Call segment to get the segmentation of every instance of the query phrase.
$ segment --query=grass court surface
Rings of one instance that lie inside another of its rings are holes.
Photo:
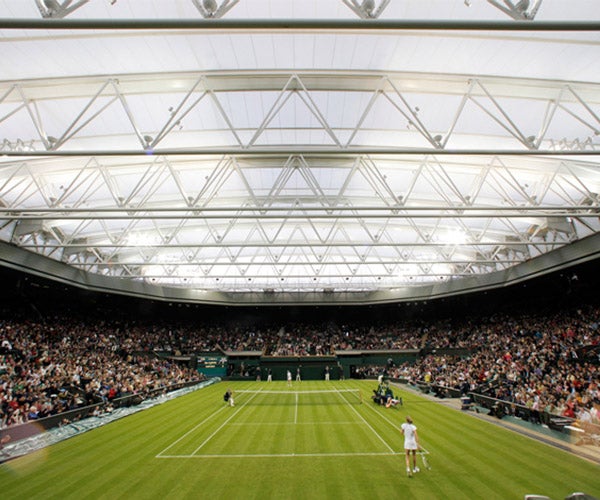
[[[0,466],[2,499],[29,498],[117,498],[338,499],[416,498],[421,499],[521,499],[529,492],[561,499],[578,490],[600,497],[600,466],[412,393],[394,389],[403,399],[403,406],[389,409],[374,405],[370,398],[376,381],[295,381],[290,389],[285,382],[221,382],[153,408],[146,410]],[[398,428],[408,414],[413,417],[432,469],[426,470],[419,459],[421,471],[409,479],[405,471],[402,436]],[[230,408],[222,399],[226,389],[234,390],[235,406]]]

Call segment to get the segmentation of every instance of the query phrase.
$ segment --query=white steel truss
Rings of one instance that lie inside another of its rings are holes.
[[[541,5],[543,0],[487,0],[488,3],[516,21],[533,20]],[[61,19],[70,15],[84,5],[88,4],[89,0],[28,0],[35,4],[42,18]],[[389,5],[391,0],[340,0],[345,5],[361,19],[376,19],[380,17],[385,9]],[[204,19],[216,19],[225,16],[240,0],[184,0],[192,3]],[[464,0],[464,4],[469,8],[472,4],[473,0]],[[115,5],[118,0],[105,0],[111,5]],[[246,0],[247,3],[253,0]]]
[[[146,60],[138,73],[111,60],[110,71],[72,71],[60,77],[52,65],[22,77],[11,52],[7,78],[0,80],[0,246],[83,275],[149,287],[167,298],[173,289],[261,297],[316,294],[379,294],[377,300],[391,300],[396,289],[430,290],[439,285],[456,286],[513,270],[570,248],[600,232],[600,82],[595,69],[584,63],[548,73],[544,65],[529,73],[523,64],[536,64],[535,57],[518,60],[525,75],[511,69],[495,70],[456,71],[453,65],[433,60],[444,39],[433,33],[359,36],[348,24],[351,36],[335,38],[316,24],[288,35],[265,33],[256,25],[200,38],[195,27],[165,34],[161,29],[110,34],[87,50],[106,46],[110,56],[126,41],[146,47],[175,47],[162,55],[166,68],[158,71]],[[495,34],[464,35],[449,35],[457,61],[463,48],[492,40],[514,57],[527,47],[539,52],[551,43],[572,57],[597,53],[597,33],[584,37],[571,33],[560,37]],[[50,58],[72,68],[83,62],[77,49],[99,34],[64,31],[59,38],[26,30],[22,33],[11,32],[0,43],[25,51],[31,43],[44,52],[46,41],[59,50]],[[184,4],[211,24],[211,18],[238,15],[248,2],[190,0]],[[485,1],[498,14],[531,21],[552,2]],[[390,1],[360,2],[342,0],[339,7],[371,23],[400,8]],[[87,1],[71,2],[36,2],[43,17],[79,16],[87,9],[107,9]],[[285,59],[290,52],[298,55],[299,63]],[[330,60],[319,52],[324,48],[332,50]],[[277,53],[279,42],[291,50]],[[501,49],[496,60],[507,61]],[[260,65],[271,56],[271,67]],[[159,10],[165,3],[150,2]]]
[[[442,75],[360,72],[277,72],[241,71],[235,73],[168,73],[161,75],[125,75],[107,78],[58,79],[29,82],[0,82],[0,151],[34,151],[60,151],[79,150],[100,135],[109,143],[95,150],[105,153],[124,151],[158,152],[162,149],[184,149],[191,152],[219,148],[240,152],[266,147],[278,152],[299,147],[314,148],[325,147],[340,151],[350,148],[387,148],[394,152],[421,149],[462,151],[476,139],[485,138],[494,150],[598,150],[600,129],[600,84],[536,81],[513,78],[471,78],[466,75]],[[247,115],[249,102],[262,102],[263,106],[251,121]],[[353,107],[347,116],[339,113],[339,105]],[[445,107],[443,118],[435,114],[436,105]],[[56,113],[61,106],[72,111],[72,115]],[[556,134],[568,129],[569,138]],[[179,91],[173,93],[174,81]],[[477,129],[471,124],[477,119]]]
[[[590,167],[584,162],[562,158],[476,157],[466,164],[463,158],[449,158],[432,155],[340,155],[335,159],[304,154],[263,158],[233,155],[220,157],[168,156],[135,157],[135,162],[110,157],[64,159],[59,169],[44,159],[21,160],[3,168],[4,178],[0,191],[3,238],[20,247],[66,263],[89,272],[147,281],[151,283],[214,290],[364,290],[381,289],[445,280],[505,269],[599,231],[600,197],[589,189]],[[597,183],[597,169],[591,173]]]

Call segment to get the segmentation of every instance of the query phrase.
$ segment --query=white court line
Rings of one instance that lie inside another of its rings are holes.
[[[182,458],[278,458],[282,457],[286,458],[311,457],[343,457],[366,456],[391,456],[400,455],[403,453],[392,451],[390,452],[366,452],[344,453],[305,453],[269,454],[223,454],[219,455],[215,454],[207,455],[164,455],[156,458],[169,458],[173,459]]]
[[[368,407],[383,419],[388,422],[391,426],[398,430],[400,428],[399,427],[396,423],[392,421],[382,414],[374,407],[370,405],[368,405]]]
[[[363,422],[378,438],[390,451],[393,455],[395,453],[394,451],[389,445],[375,430],[353,406],[348,403],[348,405],[356,414]],[[341,394],[340,393],[340,398],[344,399]]]
[[[238,407],[236,411],[227,419],[203,442],[191,453],[194,455],[207,443],[233,418],[239,411],[255,397],[260,393],[258,392],[242,405],[243,406]]]
[[[294,424],[297,424],[298,422],[298,403],[299,397],[297,392],[296,391],[295,402],[295,409],[294,420]]]
[[[389,419],[374,407],[370,405],[368,407],[373,411],[379,416],[391,425],[392,427],[400,432],[400,426],[394,422]],[[421,449],[424,453],[429,454],[428,450],[421,446],[420,451]]]
[[[262,391],[236,391],[239,392],[255,392],[253,396],[241,406],[210,436],[195,450],[192,455],[164,455],[165,452],[211,418],[228,407],[223,407],[216,411],[178,439],[158,454],[155,458],[252,458],[307,457],[339,457],[362,456],[392,456],[403,455],[404,451],[394,451],[387,443],[350,403],[347,403],[364,424],[368,426],[373,433],[383,442],[390,451],[388,452],[366,452],[336,453],[309,453],[301,454],[297,453],[275,454],[229,454],[221,455],[217,454],[205,455],[196,455],[196,453],[226,425],[241,408],[250,402],[254,398]],[[353,421],[313,422],[307,422],[297,423],[297,414],[293,422],[276,422],[272,425],[305,425],[328,424],[361,425],[361,422]],[[398,430],[397,424],[393,422],[374,408],[369,405],[369,408],[382,418],[393,427]],[[248,423],[231,423],[230,426],[258,425],[265,425],[265,422],[252,422]],[[345,402],[346,400],[342,395],[343,391],[333,388]],[[296,413],[298,404],[296,401]],[[429,451],[423,449],[426,454]]]
[[[357,389],[344,389],[332,388],[334,389],[320,390],[307,390],[295,391],[287,390],[283,391],[275,390],[264,390],[260,389],[259,391],[255,390],[243,390],[237,390],[236,393],[250,393],[261,392],[264,394],[270,394],[268,395],[277,394],[288,395],[297,393],[298,394],[307,394],[330,393],[336,391],[340,393],[353,392],[351,393],[361,392]]]
[[[260,426],[293,425],[363,425],[359,422],[355,421],[313,421],[293,422],[289,422],[275,421],[273,422],[261,421],[259,422],[250,422],[230,423],[229,426],[240,426],[244,427],[249,426]]]
[[[227,407],[222,407],[217,410],[203,420],[187,432],[156,455],[156,458],[160,458],[163,453],[169,449],[182,440],[195,430],[217,414],[225,409]]]

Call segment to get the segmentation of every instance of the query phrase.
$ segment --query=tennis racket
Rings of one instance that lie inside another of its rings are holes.
[[[422,461],[423,465],[427,470],[431,470],[431,467],[427,458],[427,454],[430,453],[423,450],[420,450],[419,453],[421,456]]]

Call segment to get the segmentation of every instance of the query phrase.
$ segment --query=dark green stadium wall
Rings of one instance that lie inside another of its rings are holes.
[[[352,378],[359,369],[370,366],[388,367],[392,365],[397,366],[407,362],[414,363],[419,355],[419,350],[407,350],[405,351],[379,351],[371,353],[364,351],[340,353],[336,356],[294,357],[275,357],[261,356],[260,353],[252,354],[229,355],[227,377],[233,380],[249,379],[255,380],[259,372],[262,380],[267,380],[268,370],[271,370],[273,380],[286,380],[287,370],[291,372],[294,381],[299,367],[302,380],[323,380],[328,366],[331,379]]]

